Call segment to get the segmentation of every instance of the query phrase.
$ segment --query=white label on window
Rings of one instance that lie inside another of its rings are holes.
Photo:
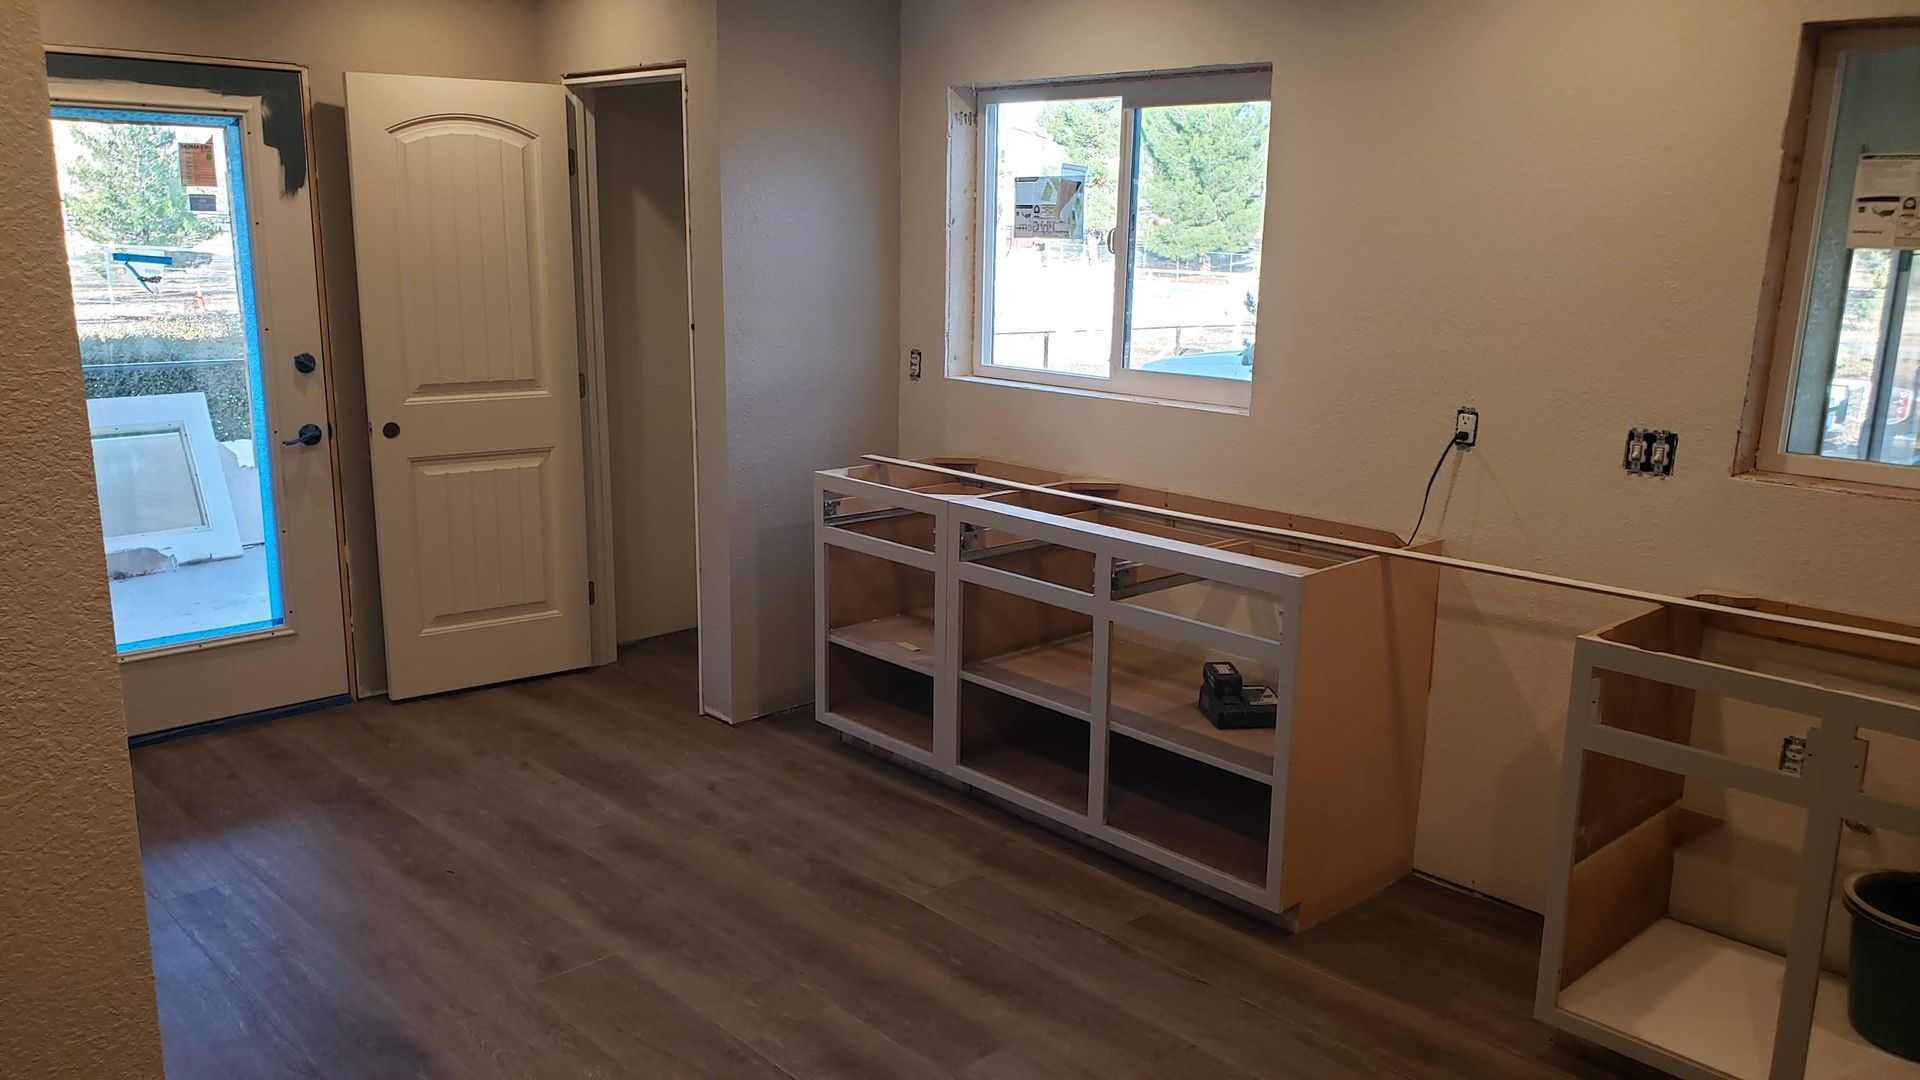
[[[1086,167],[1062,163],[1059,175],[1014,177],[1014,237],[1080,240],[1085,235],[1084,194]]]
[[[1852,248],[1888,249],[1920,247],[1920,155],[1867,154],[1860,157],[1855,179],[1852,204],[1848,222],[1847,247]]]

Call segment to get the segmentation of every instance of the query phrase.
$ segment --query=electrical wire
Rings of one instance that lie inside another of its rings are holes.
[[[1410,547],[1417,538],[1419,528],[1424,521],[1434,484],[1441,469],[1454,449],[1459,445],[1459,434],[1450,437],[1431,473],[1424,493],[1419,516],[1403,547]]]

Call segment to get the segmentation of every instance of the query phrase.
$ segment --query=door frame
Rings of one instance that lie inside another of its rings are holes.
[[[129,732],[134,739],[246,717],[352,701],[357,681],[341,467],[339,453],[330,315],[327,304],[325,263],[319,216],[312,113],[311,81],[305,66],[291,62],[111,48],[49,42],[42,44],[42,56],[62,55],[287,73],[297,80],[301,139],[306,161],[307,226],[312,263],[312,298],[321,381],[318,392],[323,406],[336,572],[344,678],[340,692],[318,698],[263,704],[230,716],[218,716],[176,724],[166,721]],[[230,97],[217,90],[129,79],[102,82],[103,86],[140,85],[144,99],[133,107],[157,110],[173,108],[207,115],[233,115],[242,121],[245,164],[241,171],[247,201],[256,213],[261,206],[263,165],[257,160],[261,150],[248,135],[258,137],[262,118],[258,99],[243,108],[231,100],[211,105],[209,98]],[[135,664],[294,635],[298,609],[289,609],[283,626],[115,655],[119,664]],[[60,78],[47,73],[52,105],[108,106],[129,104],[108,94],[99,99],[59,93]],[[254,247],[252,272],[256,297],[273,298],[262,246]],[[275,505],[282,505],[286,470],[276,465],[271,471]],[[288,294],[283,283],[280,296],[257,303],[260,308],[306,301]],[[279,432],[255,433],[262,453],[270,453]],[[290,432],[297,417],[269,417]],[[296,600],[303,607],[326,601],[320,596]],[[261,356],[263,373],[271,357]],[[285,529],[278,520],[271,527]]]
[[[569,145],[573,167],[574,241],[582,383],[582,409],[585,449],[590,577],[596,598],[590,612],[593,664],[600,665],[616,661],[618,648],[610,443],[608,429],[606,362],[603,328],[604,302],[599,241],[600,218],[594,102],[597,91],[669,82],[679,86],[683,207],[691,207],[687,164],[690,160],[685,64],[671,63],[566,75],[561,79],[567,93],[570,120]],[[696,480],[690,513],[696,533],[695,554],[696,611],[706,610],[701,584],[698,502],[701,494]],[[694,475],[698,477],[700,450],[697,393],[690,392],[687,406],[692,416]],[[697,345],[690,320],[688,339],[690,384],[698,371]],[[689,313],[694,309],[691,231],[686,249]],[[703,678],[700,683],[700,712],[709,714]]]

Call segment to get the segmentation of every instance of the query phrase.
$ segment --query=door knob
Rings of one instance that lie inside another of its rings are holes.
[[[388,421],[382,425],[382,432],[383,436],[389,439],[397,437],[400,433],[400,427],[396,422]]]
[[[314,372],[317,367],[317,361],[311,353],[303,352],[295,355],[293,359],[293,365],[297,371],[304,374]]]
[[[299,445],[312,446],[318,444],[323,436],[322,430],[317,424],[310,423],[302,425],[294,439],[282,440],[282,446],[290,446]]]

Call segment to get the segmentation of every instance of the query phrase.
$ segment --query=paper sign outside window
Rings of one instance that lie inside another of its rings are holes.
[[[1034,238],[1080,240],[1085,236],[1084,192],[1086,167],[1062,163],[1059,175],[1023,176],[1014,178],[1014,207],[1013,236],[1017,238]]]
[[[179,143],[178,149],[182,186],[189,188],[199,187],[208,188],[217,187],[218,180],[213,147],[210,143]]]
[[[1920,155],[1869,154],[1860,156],[1848,218],[1847,247],[1852,248],[1886,249],[1920,247]]]

